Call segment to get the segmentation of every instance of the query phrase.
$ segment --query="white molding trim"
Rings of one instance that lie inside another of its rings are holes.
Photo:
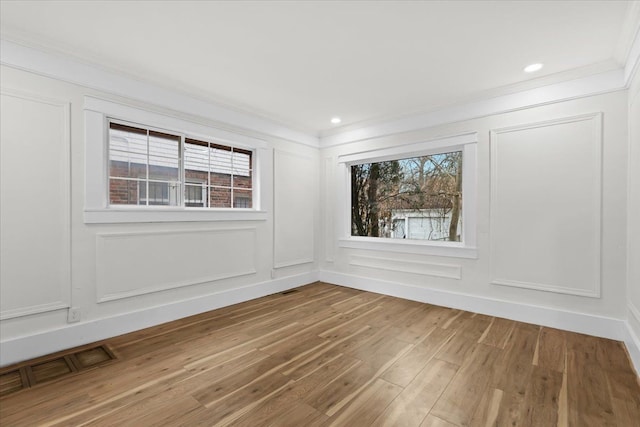
[[[96,65],[81,62],[67,55],[55,53],[17,43],[3,38],[0,42],[0,63],[4,65],[89,88],[137,100],[200,117],[212,118],[223,126],[231,126],[249,130],[318,148],[319,142],[316,136],[286,127],[272,120],[253,114],[233,109],[211,101],[200,99],[188,94],[136,79],[126,74],[104,69]]]
[[[367,163],[373,161],[378,162],[397,159],[401,156],[406,158],[434,153],[440,153],[448,149],[454,150],[468,144],[473,144],[478,142],[478,135],[475,131],[466,133],[433,138],[423,141],[409,143],[386,148],[376,149],[346,154],[338,156],[338,163],[345,163],[349,166],[357,164]]]
[[[226,221],[267,221],[267,211],[231,209],[212,209],[186,208],[182,209],[162,208],[110,208],[102,209],[92,209],[88,208],[84,210],[84,223],[89,224],[132,223],[181,222],[203,222]]]
[[[324,213],[324,223],[322,229],[325,262],[331,263],[334,262],[335,228],[334,229],[335,204],[336,202],[335,191],[329,189],[335,188],[335,167],[336,161],[333,156],[328,156],[323,159],[324,187],[321,196],[323,196],[321,206],[325,206]]]
[[[267,219],[267,213],[262,207],[261,181],[265,179],[268,168],[262,167],[270,155],[271,150],[267,141],[257,138],[168,115],[164,113],[101,98],[85,95],[83,108],[84,112],[85,152],[84,223],[184,222],[207,221],[263,221]],[[250,149],[255,152],[254,165],[253,209],[235,209],[170,207],[108,206],[108,119],[117,119],[179,133],[184,136],[209,141],[221,142],[232,146]]]
[[[0,341],[0,367],[59,351],[94,342],[190,316],[276,293],[315,282],[318,275],[316,271],[267,281],[162,305],[85,322],[71,324],[61,328]]]
[[[635,306],[631,301],[628,301],[628,307],[629,311],[633,317],[634,317],[636,322],[640,325],[640,310],[637,308]]]
[[[486,98],[442,108],[429,112],[400,118],[395,120],[386,121],[320,138],[320,147],[325,148],[406,132],[498,114],[521,110],[543,105],[551,104],[625,89],[625,71],[622,68],[577,79],[491,98]]]
[[[624,71],[624,79],[627,87],[629,85],[635,70],[640,65],[640,3],[636,2],[632,2],[629,6],[629,25],[624,27],[622,32],[628,32],[628,34],[623,34],[622,37],[631,40],[628,44],[628,48],[627,57],[621,59],[625,62]],[[635,30],[635,34],[631,33]]]
[[[476,247],[471,247],[455,242],[451,242],[448,244],[436,244],[424,241],[404,239],[389,239],[354,236],[338,239],[338,246],[344,248],[358,249],[374,251],[415,254],[436,256],[458,258],[477,259],[478,255]]]
[[[341,207],[336,210],[339,224],[335,231],[338,246],[346,248],[418,254],[473,259],[477,258],[476,240],[477,236],[476,224],[477,206],[477,153],[478,133],[474,131],[457,134],[440,136],[424,140],[420,140],[387,148],[374,149],[338,156],[336,165],[338,178],[337,205]],[[464,197],[462,219],[462,242],[442,242],[422,240],[380,238],[351,235],[351,215],[350,210],[351,200],[350,196],[351,166],[369,162],[376,162],[441,153],[450,151],[463,151],[463,191]]]
[[[70,303],[62,301],[49,302],[49,303],[31,306],[8,310],[2,311],[0,314],[0,320],[4,320],[36,314],[54,311],[62,309],[66,309],[70,307]]]
[[[304,258],[296,260],[295,260],[279,263],[274,264],[273,268],[278,269],[296,266],[300,265],[309,264],[315,262],[315,259],[311,258]]]
[[[458,265],[417,261],[404,260],[389,258],[358,255],[351,255],[349,259],[349,265],[383,270],[397,272],[416,274],[426,276],[438,277],[461,280],[461,274],[462,266]]]
[[[603,140],[602,129],[603,116],[601,112],[593,113],[561,118],[539,122],[529,123],[497,129],[491,129],[490,134],[490,211],[496,213],[496,205],[498,198],[498,165],[497,156],[498,136],[501,134],[584,121],[593,121],[594,152],[596,153],[594,160],[593,169],[597,177],[596,187],[593,193],[598,195],[595,201],[594,210],[597,214],[592,229],[597,239],[597,251],[592,261],[597,269],[597,280],[595,289],[584,290],[542,283],[533,283],[497,277],[495,270],[496,258],[494,250],[498,245],[495,241],[495,233],[491,233],[490,240],[490,283],[496,285],[524,288],[542,291],[574,295],[595,298],[601,298],[602,247],[602,158]],[[490,218],[490,229],[495,230],[498,225],[493,213]]]
[[[206,277],[202,277],[154,286],[113,293],[106,293],[101,279],[102,261],[104,249],[104,244],[106,240],[140,236],[151,236],[195,234],[211,233],[216,234],[243,231],[250,231],[253,235],[254,247],[256,247],[257,233],[257,227],[238,227],[234,228],[208,229],[172,230],[98,233],[96,235],[96,284],[97,302],[101,303],[154,293],[169,290],[232,278],[246,276],[256,274],[257,254],[254,250],[253,267],[247,270],[224,274],[218,274]]]
[[[624,340],[625,334],[625,320],[553,308],[478,296],[474,295],[375,279],[336,272],[321,270],[318,279],[324,282],[401,298],[493,316],[581,333],[617,340]]]
[[[628,310],[628,316],[626,324],[626,335],[624,340],[628,350],[631,359],[636,369],[636,374],[640,374],[640,329],[635,329],[640,327],[640,310],[629,300],[627,306]]]
[[[64,254],[64,260],[58,280],[60,279],[59,300],[37,305],[8,310],[0,312],[0,320],[24,316],[67,308],[71,306],[72,294],[72,280],[71,276],[72,264],[71,248],[72,244],[71,233],[71,102],[67,100],[44,97],[38,94],[5,87],[0,88],[0,94],[25,100],[58,107],[62,110],[63,120],[63,132],[62,137],[63,149],[58,160],[62,173],[61,179],[62,183],[61,206],[65,207],[62,214],[64,222],[62,231],[65,237],[60,252]]]

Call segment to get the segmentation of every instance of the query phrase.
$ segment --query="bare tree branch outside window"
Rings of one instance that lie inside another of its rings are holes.
[[[404,159],[355,165],[351,166],[351,234],[355,236],[442,241],[460,241],[462,228],[462,151],[456,151]]]

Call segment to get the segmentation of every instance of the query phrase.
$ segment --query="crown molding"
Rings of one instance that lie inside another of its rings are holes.
[[[439,125],[467,120],[549,104],[626,89],[625,71],[621,68],[573,80],[548,85],[515,93],[483,99],[456,105],[425,113],[408,116],[347,131],[320,138],[320,148],[327,148],[359,141],[427,128]]]
[[[96,90],[148,103],[215,121],[222,126],[231,126],[318,148],[319,144],[318,136],[296,130],[264,117],[251,113],[242,111],[188,94],[160,86],[113,70],[109,70],[94,64],[87,63],[67,55],[41,47],[34,47],[3,37],[0,41],[0,64]]]

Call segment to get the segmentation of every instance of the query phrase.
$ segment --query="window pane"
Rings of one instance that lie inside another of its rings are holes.
[[[216,186],[232,187],[231,186],[231,175],[222,173],[211,172],[210,177],[210,184]]]
[[[144,183],[141,183],[139,190],[139,197],[142,204],[146,204],[148,199],[148,205],[153,206],[165,205],[168,206],[174,206],[178,205],[178,196],[179,184],[175,182],[158,182],[150,181],[148,184],[149,191],[148,198]]]
[[[462,151],[351,166],[351,213],[352,235],[389,238],[401,238],[427,240],[460,241],[462,223]]]
[[[149,179],[168,180],[179,181],[179,155],[180,137],[152,131],[149,131],[149,143],[148,147],[149,153]]]
[[[110,204],[115,205],[132,205],[143,204],[146,203],[139,200],[139,187],[144,188],[146,185],[144,181],[116,179],[109,179],[109,190]]]
[[[232,157],[231,148],[215,144],[211,144],[210,153],[210,170],[215,173],[222,174],[231,175],[232,171]]]
[[[147,150],[147,139],[146,130],[117,124],[111,122],[109,133],[109,172],[110,176],[119,177],[146,178]]]
[[[232,156],[233,172],[234,175],[249,176],[251,167],[251,152],[235,149]]]
[[[252,172],[248,172],[250,173],[246,176],[238,175],[234,175],[233,178],[233,187],[238,188],[243,188],[248,189],[252,188]]]
[[[231,208],[231,189],[226,188],[210,187],[210,207],[215,208]]]
[[[208,178],[209,164],[209,154],[208,143],[204,142],[187,139],[185,142],[184,150],[185,166],[185,180],[188,182],[207,182]]]
[[[207,187],[202,184],[186,184],[185,187],[184,201],[186,207],[206,207],[207,195]]]
[[[234,189],[233,196],[234,200],[233,207],[236,208],[252,208],[252,190],[240,190]]]

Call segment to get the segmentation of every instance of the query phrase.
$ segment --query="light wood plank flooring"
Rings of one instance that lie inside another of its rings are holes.
[[[225,425],[248,426],[508,426],[640,426],[640,387],[623,345],[619,342],[587,336],[315,282],[286,295],[277,294],[103,341],[119,359],[104,366],[70,375],[8,395],[0,400],[0,426],[175,426]]]

